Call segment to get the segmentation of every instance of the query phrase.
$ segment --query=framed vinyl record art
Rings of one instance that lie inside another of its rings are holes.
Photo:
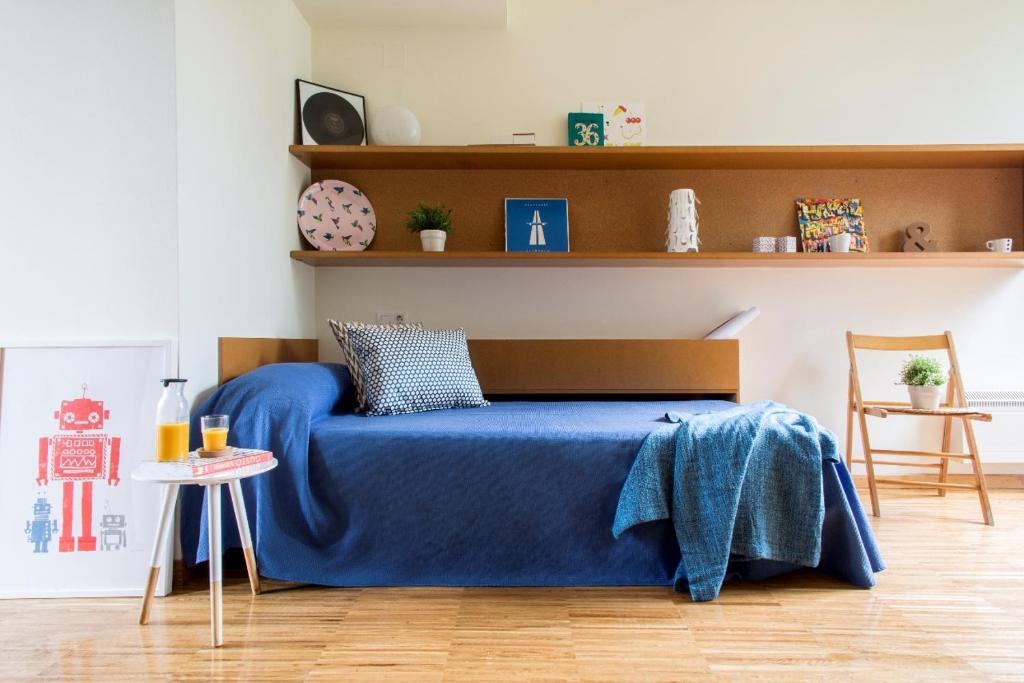
[[[302,143],[308,145],[366,145],[368,137],[365,110],[365,98],[360,95],[339,90],[307,81],[296,79],[296,85]]]

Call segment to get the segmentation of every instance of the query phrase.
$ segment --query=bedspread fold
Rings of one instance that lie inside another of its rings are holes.
[[[278,459],[280,474],[274,477],[263,476],[242,480],[248,518],[254,525],[252,532],[257,550],[265,544],[266,516],[274,516],[274,543],[286,548],[285,553],[316,545],[333,531],[335,521],[317,498],[310,475],[309,449],[312,424],[338,407],[354,402],[354,389],[345,366],[325,363],[283,363],[265,366],[220,386],[195,409],[191,422],[190,437],[192,449],[202,446],[200,416],[206,414],[228,414],[231,421],[228,444],[232,446],[271,450]],[[185,524],[181,530],[182,548],[196,548],[196,560],[205,560],[208,539],[206,525]],[[206,502],[203,487],[188,486],[182,489],[183,509],[201,509],[205,517]],[[223,524],[224,548],[231,548],[239,544],[234,520]],[[229,512],[232,506],[226,500],[221,507]]]

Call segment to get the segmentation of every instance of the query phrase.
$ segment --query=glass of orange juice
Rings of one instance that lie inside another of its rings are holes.
[[[209,415],[201,417],[201,428],[204,450],[211,451],[224,450],[227,446],[227,440],[229,429],[229,417],[226,415]]]

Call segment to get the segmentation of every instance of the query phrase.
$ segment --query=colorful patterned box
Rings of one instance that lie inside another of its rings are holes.
[[[868,252],[868,242],[864,226],[861,202],[856,198],[802,198],[797,200],[797,214],[804,252],[827,252],[828,237],[845,232],[851,235],[850,252]]]

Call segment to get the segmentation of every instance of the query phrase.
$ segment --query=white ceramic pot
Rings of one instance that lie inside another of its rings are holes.
[[[447,233],[442,230],[422,230],[420,233],[422,248],[424,252],[443,252],[444,250]]]
[[[916,409],[934,410],[937,409],[940,401],[943,387],[927,385],[923,386],[913,386],[907,385],[911,406]]]

